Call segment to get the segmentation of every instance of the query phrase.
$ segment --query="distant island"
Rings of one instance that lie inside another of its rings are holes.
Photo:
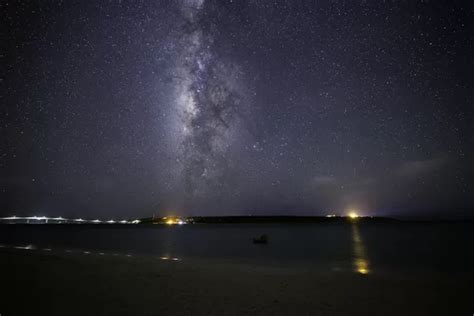
[[[309,223],[332,222],[369,220],[372,221],[397,221],[396,219],[384,217],[360,216],[355,215],[341,216],[332,215],[324,216],[254,216],[250,215],[248,216],[203,216],[181,217],[152,217],[140,219],[140,224],[167,224],[171,225],[176,224],[228,224],[251,223],[256,223],[260,224],[269,223]]]

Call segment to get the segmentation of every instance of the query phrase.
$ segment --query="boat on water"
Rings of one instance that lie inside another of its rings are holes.
[[[256,244],[267,244],[268,242],[268,236],[265,234],[262,235],[258,237],[254,238],[253,239],[253,243]]]

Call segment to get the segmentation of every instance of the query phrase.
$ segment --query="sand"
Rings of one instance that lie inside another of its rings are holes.
[[[398,315],[472,315],[474,311],[473,292],[473,276],[469,273],[432,274],[418,271],[411,273],[377,273],[362,275],[349,271],[322,271],[316,268],[299,266],[275,267],[206,260],[165,260],[150,256],[131,256],[91,253],[70,253],[38,250],[0,249],[0,290],[0,316],[25,315]]]

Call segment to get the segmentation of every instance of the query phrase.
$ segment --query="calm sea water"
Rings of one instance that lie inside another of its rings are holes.
[[[312,224],[203,224],[176,226],[152,225],[148,226],[134,225],[96,225],[0,225],[0,246],[21,246],[32,245],[39,250],[49,247],[53,251],[89,251],[93,254],[98,252],[140,255],[145,254],[178,258],[182,260],[198,258],[217,260],[229,260],[233,262],[254,262],[273,265],[300,263],[307,264],[317,268],[336,270],[353,270],[362,273],[371,273],[379,271],[415,269],[431,271],[459,271],[474,270],[474,253],[471,248],[474,243],[474,223],[320,223]],[[265,233],[269,236],[269,243],[265,245],[256,245],[252,243],[252,238]]]

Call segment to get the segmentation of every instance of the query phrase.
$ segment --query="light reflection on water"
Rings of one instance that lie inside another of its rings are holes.
[[[120,254],[116,253],[95,252],[86,250],[75,250],[75,251],[68,249],[63,250],[67,253],[80,253],[86,255],[94,255],[96,254],[100,256],[120,256]],[[37,248],[37,247],[33,245],[19,246],[13,246],[0,245],[0,248],[8,248],[20,250],[40,250],[50,252],[54,250],[50,248]],[[164,255],[164,256],[157,257],[162,260],[180,261],[183,259],[176,257],[175,257],[168,255]],[[122,254],[122,256],[129,257],[133,257],[133,255],[131,254]]]
[[[63,250],[67,253],[71,253],[75,252],[77,253],[81,253],[85,255],[94,255],[96,254],[100,256],[120,256],[120,254],[116,253],[95,252],[86,250],[76,250],[74,251],[70,249]],[[0,248],[10,248],[22,250],[34,250],[53,251],[53,249],[49,248],[44,248],[40,249],[33,245],[21,246],[10,246],[0,245]],[[162,260],[180,261],[183,259],[176,257],[174,257],[169,255],[165,255],[158,258]],[[129,254],[122,254],[123,256],[128,257],[133,257],[133,255]]]
[[[352,235],[353,257],[353,261],[354,271],[361,274],[367,274],[370,272],[369,265],[369,261],[367,255],[366,248],[362,239],[360,235],[359,228],[357,223],[352,223]]]

